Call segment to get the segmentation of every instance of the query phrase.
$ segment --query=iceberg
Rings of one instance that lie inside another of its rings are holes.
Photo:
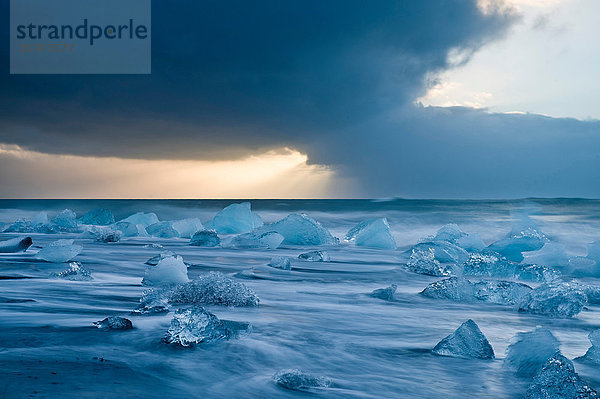
[[[133,329],[132,323],[129,319],[117,316],[111,316],[102,320],[92,323],[98,328],[104,330],[126,330]]]
[[[176,284],[188,282],[189,280],[187,272],[187,268],[181,256],[170,256],[164,258],[157,263],[156,266],[150,266],[146,268],[145,275],[142,281],[142,285],[153,285]]]
[[[560,353],[559,346],[559,342],[547,328],[537,327],[534,331],[517,333],[512,342],[508,347],[506,351],[505,365],[514,370],[521,376],[530,377],[534,376],[541,368],[545,364],[547,360]]]
[[[327,377],[314,375],[298,369],[286,369],[278,372],[272,377],[276,384],[286,389],[297,391],[307,391],[325,389],[331,385],[331,380]]]
[[[388,301],[392,301],[395,300],[395,296],[397,289],[397,285],[393,283],[390,287],[379,289],[373,291],[368,295],[371,297]]]
[[[82,224],[88,225],[105,226],[110,225],[115,223],[114,217],[111,211],[107,209],[102,208],[98,208],[90,211],[83,215],[79,221]]]
[[[128,222],[118,222],[112,226],[122,232],[122,237],[144,237],[149,236],[143,224],[135,224]]]
[[[52,277],[72,281],[89,281],[93,280],[91,273],[82,267],[81,263],[77,262],[69,262],[69,268],[57,274],[52,274]]]
[[[121,239],[122,233],[120,230],[115,230],[110,227],[106,226],[91,226],[82,236],[82,238],[90,238],[100,242],[106,243],[117,242]]]
[[[456,330],[442,340],[433,348],[432,353],[442,356],[447,356],[469,358],[494,359],[494,351],[490,344],[477,325],[473,320],[470,319],[465,322]]]
[[[333,245],[338,243],[338,240],[332,236],[330,232],[319,223],[305,214],[291,214],[280,221],[270,224],[256,230],[260,232],[274,231],[280,234],[285,238],[282,244],[291,245]]]
[[[579,287],[571,283],[546,283],[539,286],[524,296],[519,305],[519,311],[550,316],[551,317],[572,317],[578,314],[588,303],[588,298],[584,291]]]
[[[222,241],[221,246],[227,248],[251,248],[255,249],[259,248],[268,249],[274,249],[278,248],[285,238],[282,235],[273,231],[262,233],[258,233],[252,232],[239,235],[234,237],[230,237]]]
[[[220,240],[218,236],[216,231],[212,230],[203,230],[195,233],[192,237],[190,241],[190,245],[194,246],[213,247],[220,245]]]
[[[150,225],[145,228],[147,233],[153,237],[166,238],[174,238],[179,237],[179,233],[174,229],[171,222],[167,221],[159,222]]]
[[[565,267],[569,266],[569,257],[566,252],[565,248],[562,244],[550,242],[546,242],[541,249],[533,252],[525,253],[523,262],[530,264],[541,264],[556,267]]]
[[[33,242],[31,237],[26,237],[22,238],[15,238],[3,241],[0,241],[0,253],[11,253],[24,252],[31,246]]]
[[[314,262],[330,262],[330,257],[327,251],[317,250],[313,251],[311,251],[298,255],[298,258],[304,260]]]
[[[454,274],[454,265],[442,265],[439,261],[435,259],[435,252],[433,248],[428,248],[424,249],[413,249],[410,257],[407,263],[407,268],[411,271],[415,273],[434,276],[449,276]]]
[[[272,257],[268,265],[274,268],[276,268],[284,270],[291,270],[291,262],[289,257],[281,256]]]
[[[558,354],[551,358],[545,363],[540,371],[536,374],[527,390],[525,399],[573,399],[598,398],[597,392],[577,374],[571,361],[562,355]]]
[[[180,309],[176,311],[172,320],[169,328],[163,340],[163,342],[177,346],[184,347],[188,347],[203,343],[209,343],[224,339],[228,339],[232,334],[225,324],[212,313],[207,311],[202,306],[195,306],[188,309]]]
[[[578,359],[586,360],[590,362],[595,363],[600,365],[600,328],[591,332],[588,337],[592,345],[587,351],[585,355]]]
[[[73,211],[69,209],[65,209],[59,213],[56,217],[51,220],[51,223],[55,226],[61,231],[70,232],[74,232],[78,230],[78,224],[76,215]]]
[[[255,213],[251,211],[251,205],[248,201],[243,203],[232,204],[217,213],[211,221],[207,223],[207,228],[216,230],[220,234],[238,234],[248,232],[263,225],[262,219]]]
[[[382,249],[396,249],[396,243],[390,231],[390,227],[386,218],[375,218],[366,220],[358,224],[354,227],[346,234],[345,239],[348,242],[354,242],[356,246],[368,247]]]
[[[474,283],[464,278],[456,277],[451,277],[446,279],[437,281],[428,285],[420,294],[427,297],[435,299],[445,299],[462,302],[482,301],[496,304],[507,305],[515,305],[519,303],[525,295],[532,291],[532,288],[524,284],[509,281],[493,280],[484,280]]]
[[[192,280],[186,283],[179,284],[174,286],[151,289],[145,292],[140,301],[140,305],[138,310],[142,313],[154,313],[158,309],[163,309],[174,304],[211,305],[219,305],[237,307],[258,306],[260,300],[253,291],[245,285],[230,278],[218,272],[209,272],[198,279]]]
[[[60,263],[67,262],[80,254],[83,248],[81,245],[76,245],[72,239],[63,239],[50,243],[39,251],[36,256],[39,259],[55,263]]]
[[[204,229],[203,225],[200,220],[201,219],[195,218],[189,218],[185,219],[173,221],[171,223],[172,228],[178,233],[178,237],[183,238],[191,238],[195,233]]]
[[[140,225],[144,227],[144,228],[159,222],[158,217],[153,213],[149,213],[140,212],[133,214],[124,219],[121,220],[117,223],[130,223],[133,225]]]

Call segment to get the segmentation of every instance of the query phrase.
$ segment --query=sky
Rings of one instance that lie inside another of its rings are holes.
[[[152,75],[8,75],[8,41],[0,45],[5,62],[0,64],[0,198],[376,198],[381,197],[444,198],[600,197],[600,53],[597,39],[600,28],[593,18],[600,10],[597,0],[530,0],[326,1],[152,1]],[[3,14],[8,16],[8,2],[2,2]]]

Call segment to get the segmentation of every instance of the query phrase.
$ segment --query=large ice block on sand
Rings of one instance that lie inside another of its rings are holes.
[[[443,339],[433,348],[432,352],[436,355],[469,358],[494,359],[494,351],[490,344],[477,325],[473,320],[470,319],[465,322],[454,332]]]
[[[183,347],[188,347],[203,343],[208,343],[228,338],[231,334],[227,326],[212,313],[207,311],[202,306],[195,306],[188,309],[180,309],[175,312],[169,328],[162,342]]]
[[[572,317],[576,315],[587,305],[588,301],[587,296],[581,288],[575,284],[569,283],[547,283],[539,286],[523,297],[519,305],[519,311],[545,315],[552,317]]]
[[[592,345],[587,351],[585,355],[581,359],[600,365],[600,328],[591,332],[588,337]]]
[[[441,264],[435,257],[435,252],[433,248],[421,248],[417,249],[412,249],[412,253],[407,263],[407,269],[415,273],[434,276],[449,276],[455,273],[455,264]]]
[[[24,252],[32,245],[32,241],[31,237],[20,237],[2,241],[0,241],[0,253],[11,253]]]
[[[172,227],[178,234],[179,238],[191,238],[195,233],[204,229],[203,225],[200,220],[201,219],[195,218],[188,218],[186,219],[177,220],[171,222]]]
[[[115,223],[114,216],[110,210],[102,208],[98,208],[90,211],[83,215],[79,221],[82,224],[90,225],[105,226],[110,225]]]
[[[134,225],[142,225],[144,228],[151,225],[159,222],[157,215],[153,213],[139,212],[129,216],[126,218],[119,221],[119,223],[122,222],[130,223]]]
[[[60,263],[67,262],[75,257],[82,251],[83,246],[74,244],[74,240],[70,239],[63,239],[50,243],[39,251],[36,256],[39,259],[55,263]]]
[[[338,240],[332,236],[330,232],[319,223],[305,214],[291,214],[283,219],[275,223],[263,226],[257,230],[261,232],[274,231],[284,236],[284,240],[281,244],[294,245],[330,245],[337,244]]]
[[[547,360],[560,353],[559,346],[559,342],[547,328],[537,327],[534,331],[517,333],[512,342],[506,351],[505,364],[522,376],[531,377],[535,375],[541,368],[545,364]]]
[[[534,378],[526,393],[525,399],[575,399],[598,398],[597,392],[585,381],[577,374],[571,361],[562,355],[558,354],[548,360]]]
[[[560,276],[560,272],[544,265],[538,264],[520,264],[508,261],[507,259],[498,253],[489,250],[485,250],[480,253],[472,253],[462,266],[464,276],[477,276],[494,277],[515,278],[527,281],[551,281]]]
[[[540,264],[555,267],[565,267],[569,265],[569,257],[566,252],[565,248],[562,244],[550,242],[546,242],[542,248],[536,251],[525,253],[523,262],[530,264]]]
[[[176,284],[188,282],[189,280],[187,272],[187,268],[181,256],[170,256],[161,260],[154,266],[150,266],[146,268],[145,275],[142,281],[142,285],[153,285]]]
[[[53,274],[52,277],[60,279],[68,280],[73,281],[89,281],[93,280],[91,273],[87,270],[83,268],[82,264],[78,262],[69,262],[69,268],[57,274]]]
[[[213,219],[205,225],[207,228],[216,230],[220,234],[238,234],[248,232],[263,225],[262,219],[255,213],[251,211],[251,205],[248,201],[243,203],[232,204],[217,213]]]
[[[354,242],[356,246],[360,246],[383,249],[396,249],[396,242],[391,234],[389,225],[386,218],[372,218],[359,223],[348,232],[345,237],[345,240],[349,242]]]
[[[312,262],[330,262],[330,257],[327,251],[319,250],[314,250],[316,251],[311,251],[298,255],[298,258],[304,260]]]
[[[474,283],[464,278],[456,277],[451,277],[447,279],[437,281],[428,285],[420,294],[427,297],[437,299],[445,299],[462,302],[482,301],[492,303],[506,305],[514,305],[519,303],[525,295],[532,291],[531,287],[524,284],[509,281],[493,280],[483,280]]]
[[[217,234],[216,230],[202,230],[195,233],[192,237],[189,245],[193,246],[210,247],[214,247],[220,245],[221,241]]]
[[[327,388],[331,385],[331,380],[325,376],[314,375],[298,369],[288,369],[280,371],[273,376],[273,379],[277,385],[290,390],[299,391],[304,391],[321,390]]]
[[[179,237],[179,233],[174,229],[171,222],[166,221],[155,223],[150,225],[145,228],[147,233],[153,237],[166,238],[174,238]]]
[[[274,231],[270,231],[262,233],[253,231],[253,232],[246,233],[231,237],[222,240],[221,245],[226,248],[268,249],[275,249],[280,246],[284,239],[282,235]]]

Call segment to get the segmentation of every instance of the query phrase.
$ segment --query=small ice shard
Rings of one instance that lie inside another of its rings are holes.
[[[134,225],[142,225],[144,228],[151,225],[159,222],[158,218],[155,213],[150,213],[138,212],[123,219],[118,222],[119,223],[123,222],[130,223]]]
[[[534,331],[517,333],[512,342],[506,350],[505,364],[514,370],[521,376],[530,377],[534,376],[541,368],[545,364],[547,360],[560,353],[559,346],[559,342],[547,328],[537,327]]]
[[[390,287],[379,289],[373,291],[368,295],[371,297],[388,301],[393,301],[395,298],[395,294],[397,290],[397,285],[393,283]]]
[[[111,316],[99,321],[95,322],[96,327],[103,330],[126,330],[133,329],[132,323],[129,319],[117,316]]]
[[[519,220],[514,223],[512,231],[504,238],[491,244],[488,248],[501,254],[509,260],[517,262],[521,262],[524,258],[522,252],[536,251],[542,248],[548,240],[546,236],[539,230],[535,224],[528,216],[524,216]]]
[[[150,244],[146,244],[145,243],[144,248],[159,249],[164,249],[164,246],[161,244],[156,243],[152,243]]]
[[[282,244],[289,245],[331,245],[338,244],[337,238],[333,237],[330,232],[319,223],[305,214],[291,214],[283,219],[272,224],[266,225],[256,231],[261,232],[274,231],[280,234],[285,238]]]
[[[192,280],[186,283],[180,284],[170,287],[151,289],[145,292],[140,301],[139,311],[142,313],[154,312],[152,309],[163,307],[173,304],[214,305],[218,305],[238,307],[253,306],[258,306],[260,300],[253,291],[245,285],[230,278],[218,272],[209,272],[198,279]]]
[[[580,358],[581,359],[595,363],[600,365],[600,328],[591,332],[588,337],[592,345],[587,351],[585,355]]]
[[[149,236],[147,232],[144,225],[140,224],[134,224],[129,222],[125,222],[121,221],[112,226],[122,232],[122,237],[144,237]]]
[[[574,399],[595,398],[599,397],[596,391],[590,386],[577,374],[571,361],[562,355],[558,354],[548,360],[534,378],[526,393],[525,399]]]
[[[26,237],[22,238],[15,238],[3,241],[0,241],[0,253],[11,253],[24,252],[32,245],[32,241],[31,237]]]
[[[532,291],[531,287],[524,284],[509,281],[493,280],[484,280],[474,283],[466,279],[457,277],[452,277],[446,279],[437,281],[428,285],[420,294],[427,297],[437,299],[447,299],[462,302],[481,301],[498,304],[507,305],[514,305],[519,303],[525,295]]]
[[[289,257],[281,256],[272,257],[268,265],[274,268],[276,268],[284,270],[291,270],[291,262]]]
[[[545,315],[553,317],[572,317],[576,315],[587,305],[588,301],[586,294],[581,288],[571,283],[547,283],[539,286],[523,297],[519,305],[519,311]]]
[[[150,225],[145,228],[147,233],[153,237],[166,238],[175,238],[179,236],[178,232],[174,229],[171,222],[167,221],[159,222]]]
[[[195,246],[212,247],[218,246],[221,242],[215,230],[203,230],[195,233],[192,237],[189,245]]]
[[[222,247],[229,248],[255,248],[274,249],[278,248],[285,238],[282,235],[273,231],[269,231],[264,233],[254,232],[247,233],[225,239],[221,243]]]
[[[188,282],[189,280],[187,272],[187,268],[181,256],[171,256],[160,260],[156,266],[150,266],[146,268],[145,275],[142,281],[142,285],[153,285],[176,284]]]
[[[328,377],[315,375],[296,369],[289,369],[285,370],[282,370],[276,373],[273,377],[276,384],[287,389],[297,391],[307,391],[325,389],[331,385],[331,381]]]
[[[185,219],[173,221],[171,223],[172,228],[178,233],[178,237],[183,238],[191,238],[195,233],[204,229],[203,225],[200,220],[201,219],[195,218],[189,218]]]
[[[425,249],[413,249],[407,264],[407,268],[411,271],[415,273],[434,276],[449,276],[454,274],[452,265],[442,265],[439,261],[435,259],[435,253],[433,248],[427,248]]]
[[[36,256],[39,259],[55,263],[60,263],[67,262],[82,252],[83,246],[74,244],[74,240],[70,239],[62,239],[53,242],[41,249]]]
[[[107,209],[102,208],[98,208],[90,211],[83,215],[79,221],[82,224],[88,225],[105,226],[110,225],[115,223],[114,217],[111,211]]]
[[[359,223],[348,232],[345,237],[345,240],[349,242],[354,242],[356,246],[368,247],[382,249],[396,249],[396,242],[391,234],[389,225],[386,218],[372,218]]]
[[[59,213],[56,217],[51,220],[52,224],[62,231],[72,231],[77,230],[78,224],[75,212],[69,209],[65,209]]]
[[[81,263],[77,262],[69,262],[69,268],[57,274],[51,275],[56,278],[72,281],[89,281],[93,280],[91,273],[82,267]]]
[[[90,238],[95,240],[99,242],[109,243],[113,242],[117,242],[121,239],[122,233],[120,230],[115,230],[110,227],[106,226],[93,226],[88,228],[88,229],[82,236],[82,238]]]
[[[149,259],[144,263],[147,265],[156,266],[160,261],[166,258],[171,257],[175,257],[179,256],[175,253],[171,251],[165,251],[160,253],[160,254]]]
[[[172,320],[169,328],[162,342],[183,347],[188,347],[203,343],[209,343],[223,339],[227,339],[232,335],[232,331],[229,330],[226,325],[213,314],[207,311],[202,306],[195,306],[188,309],[180,309],[176,311]]]
[[[566,252],[565,248],[562,244],[550,242],[546,242],[542,248],[536,251],[525,253],[523,262],[530,264],[541,264],[556,267],[565,267],[569,265],[569,257]]]
[[[243,203],[232,204],[217,213],[213,219],[205,225],[207,228],[216,230],[220,234],[238,234],[248,232],[263,225],[261,218],[255,213],[251,211],[251,205],[248,201]]]
[[[470,319],[465,322],[454,332],[443,339],[433,348],[432,352],[437,355],[469,358],[494,359],[494,351],[490,344],[477,325],[473,320]]]
[[[312,262],[330,262],[330,257],[327,251],[319,250],[314,250],[316,251],[311,251],[298,255],[298,258],[304,260]]]

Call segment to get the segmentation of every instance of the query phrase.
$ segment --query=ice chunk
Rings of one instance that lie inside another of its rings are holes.
[[[476,234],[470,234],[460,238],[456,240],[456,245],[470,252],[475,252],[482,251],[486,246],[480,236]]]
[[[424,249],[413,249],[407,264],[407,268],[411,271],[415,273],[434,276],[448,276],[454,274],[454,265],[442,265],[439,261],[435,259],[435,252],[433,248],[426,248]]]
[[[571,361],[558,353],[548,360],[534,378],[526,393],[526,399],[573,399],[598,398],[597,392],[590,386],[577,374]]]
[[[164,246],[162,244],[156,243],[152,243],[150,244],[146,244],[145,243],[144,248],[159,249],[164,249]]]
[[[245,285],[235,281],[219,272],[210,272],[197,279],[170,287],[151,289],[145,292],[141,298],[139,310],[143,313],[155,312],[155,308],[166,307],[171,304],[217,305],[240,307],[249,306],[258,306],[260,300],[253,291]]]
[[[396,242],[391,234],[389,225],[386,218],[375,218],[366,220],[358,224],[349,231],[345,236],[345,240],[349,242],[354,242],[356,246],[369,247],[383,249],[396,249]]]
[[[465,250],[449,242],[441,241],[432,241],[430,242],[422,242],[415,245],[412,249],[414,251],[424,251],[433,250],[435,260],[441,263],[450,263],[459,265],[465,262],[469,258],[469,253]]]
[[[284,239],[282,235],[276,232],[270,231],[265,233],[253,232],[247,233],[225,239],[221,243],[222,247],[237,248],[257,248],[274,249],[278,248]]]
[[[122,237],[144,237],[149,236],[143,224],[135,224],[128,222],[117,222],[113,227],[118,230],[122,232]]]
[[[545,283],[536,288],[523,297],[519,305],[519,311],[527,312],[555,317],[572,317],[578,314],[584,307],[588,301],[586,294],[581,288],[574,284],[570,283]]]
[[[190,245],[195,246],[214,247],[220,245],[220,240],[215,230],[203,230],[195,233],[192,237],[190,241]]]
[[[75,212],[69,209],[65,209],[59,213],[56,217],[52,219],[51,223],[55,226],[61,231],[76,231],[78,227],[78,224]]]
[[[506,351],[505,364],[516,371],[520,376],[533,377],[550,358],[560,353],[559,346],[559,342],[547,328],[537,327],[534,331],[528,332],[519,332],[513,339],[513,341]]]
[[[447,224],[439,229],[437,233],[433,238],[432,241],[446,241],[454,243],[459,239],[468,235],[461,231],[458,225],[454,224]]]
[[[485,246],[485,245],[479,236],[475,234],[468,234],[460,230],[457,224],[447,224],[438,230],[437,234],[435,236],[424,239],[423,242],[430,242],[443,241],[451,243],[460,247],[468,251],[481,251]]]
[[[0,253],[9,253],[24,252],[32,245],[32,241],[31,237],[26,237],[22,238],[15,238],[3,241],[0,241]]]
[[[494,351],[490,344],[477,325],[473,320],[470,319],[465,322],[454,332],[443,339],[433,348],[432,352],[437,355],[470,358],[494,359]]]
[[[46,212],[40,212],[31,220],[31,224],[34,226],[39,226],[44,225],[49,223],[49,220]]]
[[[600,365],[600,328],[591,332],[588,337],[592,345],[587,351],[585,355],[581,359],[595,363]]]
[[[173,229],[178,233],[178,237],[183,238],[191,238],[195,233],[204,229],[204,228],[199,218],[187,218],[189,219],[176,220],[171,223]]]
[[[546,236],[541,232],[529,217],[524,216],[514,224],[512,231],[504,238],[490,245],[488,248],[501,254],[511,261],[520,262],[524,259],[522,252],[535,251],[541,249],[548,240]]]
[[[144,228],[151,225],[159,222],[158,217],[153,213],[149,213],[139,212],[119,221],[119,223],[123,222],[130,223],[134,225],[140,225],[144,227]]]
[[[519,304],[523,297],[531,291],[531,287],[524,284],[509,281],[489,280],[484,280],[474,283],[466,279],[457,277],[452,277],[447,279],[437,281],[428,285],[420,294],[427,297],[437,299],[447,299],[462,302],[481,301],[498,304],[509,305]]]
[[[379,289],[373,291],[368,295],[371,297],[388,301],[393,301],[395,298],[395,294],[397,290],[397,285],[393,283],[390,287]]]
[[[243,203],[232,204],[217,213],[213,219],[207,223],[207,228],[216,230],[220,234],[236,234],[248,232],[263,225],[261,218],[256,214],[251,211],[251,205],[248,201]]]
[[[155,223],[146,227],[146,232],[152,236],[162,238],[175,238],[179,236],[178,232],[174,229],[171,222],[167,221]]]
[[[225,324],[213,314],[207,311],[202,306],[195,306],[188,309],[180,309],[176,311],[172,320],[169,328],[162,342],[183,347],[188,347],[202,343],[208,343],[229,338],[232,334]]]
[[[90,238],[100,242],[108,243],[113,242],[117,242],[121,239],[122,233],[120,230],[115,230],[110,227],[106,226],[91,226],[82,236],[82,238]]]
[[[274,268],[276,268],[284,270],[291,270],[291,262],[289,257],[281,256],[272,257],[268,265]]]
[[[69,268],[57,274],[51,275],[56,278],[68,280],[73,281],[88,281],[93,280],[91,273],[82,267],[81,263],[77,262],[69,262]]]
[[[90,211],[85,214],[79,221],[82,224],[90,225],[105,226],[110,225],[115,223],[114,217],[111,211],[107,209],[102,208],[98,208]]]
[[[281,370],[273,376],[275,383],[280,386],[287,389],[297,391],[305,391],[318,390],[327,388],[331,385],[331,381],[328,377],[315,375],[296,369],[288,369],[286,370]]]
[[[111,316],[99,321],[95,322],[96,327],[103,330],[126,330],[133,329],[132,323],[129,319],[117,316]]]
[[[284,240],[281,244],[292,245],[330,245],[337,244],[338,240],[331,235],[330,232],[319,223],[305,214],[291,214],[281,220],[272,224],[267,225],[257,230],[261,232],[274,231],[284,236]]]
[[[463,274],[469,276],[507,277],[530,281],[550,281],[558,277],[560,273],[548,267],[540,265],[518,264],[509,261],[501,255],[493,251],[485,250],[484,252],[471,254],[467,260],[463,265]]]
[[[319,250],[314,250],[316,251],[311,251],[298,255],[298,258],[304,260],[314,262],[330,262],[330,257],[327,251]]]
[[[594,260],[587,257],[580,256],[576,256],[569,259],[569,271],[572,275],[577,276],[600,276],[600,262]]]
[[[183,283],[189,281],[187,272],[187,268],[181,256],[171,256],[160,260],[156,266],[150,266],[146,268],[145,275],[142,281],[142,285],[152,285],[175,284]]]
[[[569,257],[567,254],[563,245],[558,243],[547,242],[540,250],[526,253],[523,262],[531,264],[540,264],[558,267],[565,267],[569,265]]]
[[[74,240],[70,239],[61,239],[63,240],[58,240],[49,244],[39,251],[36,256],[39,259],[55,263],[60,263],[67,262],[82,252],[83,246],[74,244]]]
[[[160,254],[149,259],[144,263],[147,265],[156,266],[160,261],[166,258],[171,257],[175,257],[180,256],[175,253],[171,251],[165,251],[160,253]]]

